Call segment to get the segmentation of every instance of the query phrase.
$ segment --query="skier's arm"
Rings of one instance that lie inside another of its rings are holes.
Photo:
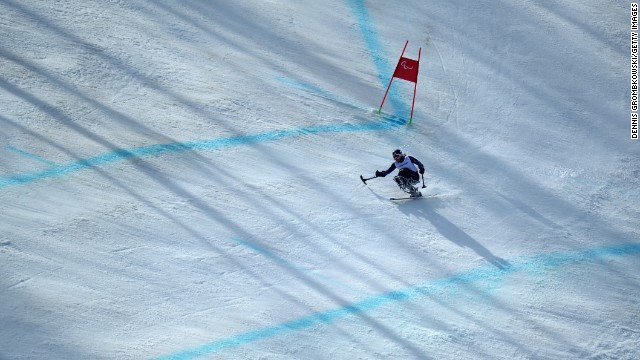
[[[421,174],[424,174],[425,170],[424,166],[420,161],[415,158],[411,156],[409,156],[410,161],[414,164],[418,166],[420,175]]]
[[[395,163],[392,163],[390,167],[385,171],[376,171],[376,176],[380,177],[384,177],[396,169]]]

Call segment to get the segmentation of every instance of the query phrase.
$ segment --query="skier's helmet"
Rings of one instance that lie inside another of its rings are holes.
[[[401,149],[397,149],[393,151],[392,155],[395,160],[401,160],[403,159],[405,155]]]

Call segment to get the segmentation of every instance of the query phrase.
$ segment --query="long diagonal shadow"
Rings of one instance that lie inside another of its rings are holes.
[[[425,199],[427,202],[417,203],[418,202],[401,204],[399,206],[400,210],[408,215],[412,215],[426,220],[430,222],[442,236],[459,246],[469,248],[499,269],[504,270],[508,269],[510,265],[507,261],[495,255],[487,248],[449,220],[437,212],[434,208],[438,200],[429,199]]]

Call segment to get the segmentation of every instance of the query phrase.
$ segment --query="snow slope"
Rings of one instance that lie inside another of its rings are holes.
[[[640,192],[638,146],[628,136],[628,3],[592,1],[408,1],[393,3],[354,0],[302,1],[77,1],[55,2],[6,0],[0,3],[0,203],[0,359],[188,359],[192,358],[255,359],[557,359],[640,359]],[[364,184],[358,179],[390,166],[392,149],[402,147],[427,165],[425,199],[394,203],[387,199],[400,194],[390,176]],[[408,58],[423,53],[413,125],[407,126],[413,84],[395,80],[382,115],[376,110],[405,40]]]

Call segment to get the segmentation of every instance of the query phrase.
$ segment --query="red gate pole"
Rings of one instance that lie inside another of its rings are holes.
[[[379,109],[378,113],[380,113],[383,105],[387,96],[389,90],[392,82],[393,80],[393,76],[392,76],[386,91]],[[400,58],[402,58],[408,44],[408,40],[407,40],[404,47],[402,52]],[[399,60],[400,62],[400,59]]]
[[[412,102],[412,106],[409,124],[412,124],[412,120],[414,108],[416,94],[417,86],[417,78],[418,74],[416,74],[416,81],[414,84],[414,93]],[[418,69],[419,67],[420,58],[421,52],[421,48],[419,49],[418,60]]]

